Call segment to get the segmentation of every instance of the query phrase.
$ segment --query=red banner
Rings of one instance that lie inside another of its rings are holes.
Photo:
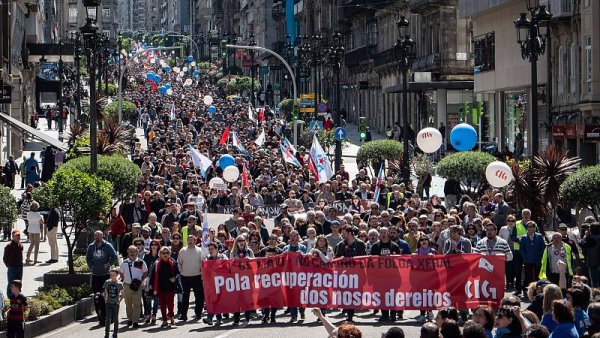
[[[497,307],[504,295],[504,257],[473,254],[422,256],[371,256],[335,259],[325,264],[320,258],[293,253],[288,253],[267,258],[213,261],[203,261],[203,279],[206,305],[208,313],[224,313],[239,312],[253,309],[288,306],[293,307],[343,308],[356,309],[435,309],[447,306],[454,306],[461,309],[472,308],[482,304]]]

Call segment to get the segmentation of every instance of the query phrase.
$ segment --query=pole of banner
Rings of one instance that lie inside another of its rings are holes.
[[[293,86],[294,110],[297,106],[297,102],[298,96],[297,87],[295,79],[296,79],[295,74],[290,66],[282,56],[275,52],[266,48],[258,46],[249,46],[235,45],[227,44],[226,47],[234,49],[241,49],[256,50],[265,52],[270,54],[274,56],[282,62],[288,71],[293,81],[292,82]],[[297,146],[297,142],[298,138],[297,131],[297,122],[295,119],[293,122],[293,143],[296,148]]]

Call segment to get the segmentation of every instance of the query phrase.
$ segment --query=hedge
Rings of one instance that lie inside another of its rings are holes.
[[[122,100],[122,113],[124,119],[129,119],[136,114],[136,108],[133,102]],[[108,104],[105,108],[104,112],[106,116],[117,117],[119,113],[118,106],[118,99]]]
[[[364,143],[359,149],[357,156],[357,160],[359,163],[368,164],[372,162],[380,162],[383,160],[401,160],[403,153],[403,146],[401,142],[385,139],[383,140],[377,140]]]
[[[442,177],[448,179],[453,179],[458,181],[468,189],[465,192],[471,195],[475,194],[487,181],[485,174],[488,164],[496,160],[496,158],[488,153],[476,151],[469,151],[465,152],[460,152],[449,155],[443,158],[438,164],[435,171]]]
[[[594,211],[600,202],[600,180],[600,165],[595,165],[578,169],[576,172],[567,177],[565,181],[561,184],[559,192],[561,199],[566,206],[571,207],[575,207],[580,203],[584,203],[590,205]]]

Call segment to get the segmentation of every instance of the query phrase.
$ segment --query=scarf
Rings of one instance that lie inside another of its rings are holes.
[[[155,265],[155,273],[153,287],[154,290],[159,291],[158,284],[159,273],[159,269],[161,265],[161,262],[168,262],[171,268],[171,271],[173,271],[173,262],[171,258],[166,259],[168,260],[159,259]]]

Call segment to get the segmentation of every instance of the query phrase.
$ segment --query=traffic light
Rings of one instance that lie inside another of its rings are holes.
[[[227,51],[227,40],[221,40],[220,45],[220,53],[222,58],[226,58],[228,54]]]
[[[359,130],[360,140],[362,141],[366,138],[367,134],[368,123],[366,117],[359,117]]]

